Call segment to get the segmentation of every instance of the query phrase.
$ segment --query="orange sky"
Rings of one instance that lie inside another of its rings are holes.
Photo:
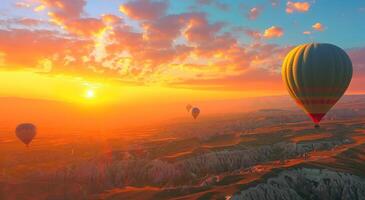
[[[99,11],[93,2],[84,0],[28,0],[16,2],[5,0],[1,11],[9,15],[0,19],[0,97],[13,97],[51,100],[89,107],[117,105],[123,106],[130,112],[144,112],[144,107],[156,107],[167,104],[184,105],[188,103],[235,99],[259,96],[288,95],[281,80],[280,69],[282,61],[287,52],[301,40],[290,41],[296,27],[280,26],[270,21],[263,23],[259,18],[263,14],[264,6],[255,6],[247,10],[247,14],[243,17],[248,24],[257,24],[266,28],[258,31],[250,27],[235,27],[231,24],[215,21],[215,16],[209,15],[209,10],[189,12],[186,10],[175,13],[168,9],[173,6],[185,6],[169,4],[163,1],[140,0],[123,1],[118,4],[111,2]],[[348,93],[363,93],[365,61],[363,57],[365,48],[347,48],[348,52],[354,64],[354,77]],[[282,10],[278,10],[276,5],[268,3],[266,9],[284,16],[281,20],[285,22],[297,16],[309,15],[316,5],[310,2],[296,3],[292,2],[282,6]],[[295,37],[300,39],[304,35],[325,34],[333,30],[315,20],[304,33],[300,32]],[[226,12],[223,7],[219,7],[219,12]],[[306,37],[305,42],[311,42]]]

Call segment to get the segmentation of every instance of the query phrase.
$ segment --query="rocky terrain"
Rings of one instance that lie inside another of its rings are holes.
[[[196,184],[200,182],[204,177],[242,169],[251,167],[261,163],[278,160],[284,160],[299,157],[303,159],[308,152],[330,150],[341,145],[353,142],[348,139],[339,140],[321,141],[314,143],[309,142],[300,144],[283,142],[270,145],[263,145],[256,147],[241,147],[244,149],[235,149],[237,148],[219,150],[203,153],[199,153],[193,156],[172,162],[165,161],[160,159],[149,159],[134,157],[125,152],[124,158],[102,158],[75,165],[71,165],[63,169],[52,175],[47,174],[46,177],[53,176],[56,181],[87,182],[100,183],[99,186],[104,188],[130,186],[139,186],[144,185],[169,187]]]
[[[266,183],[259,184],[256,186],[242,191],[231,198],[233,200],[274,200],[278,199],[287,200],[336,200],[334,199],[343,200],[361,200],[365,199],[365,179],[348,173],[343,173],[332,171],[325,169],[319,169],[301,168],[299,169],[291,170],[282,172],[276,177],[268,179]]]

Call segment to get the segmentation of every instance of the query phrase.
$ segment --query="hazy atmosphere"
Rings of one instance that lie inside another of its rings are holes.
[[[165,0],[0,0],[0,200],[64,200],[185,199],[262,200],[292,199],[365,200],[365,1],[361,0]]]

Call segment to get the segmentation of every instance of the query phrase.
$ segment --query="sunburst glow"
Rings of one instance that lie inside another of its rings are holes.
[[[88,99],[90,99],[95,97],[95,92],[93,91],[95,90],[90,89],[86,90],[85,95],[85,97]]]

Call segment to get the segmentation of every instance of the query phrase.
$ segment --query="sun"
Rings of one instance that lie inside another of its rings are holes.
[[[85,96],[87,99],[90,99],[95,97],[95,93],[92,89],[88,89],[87,91],[86,89]]]

